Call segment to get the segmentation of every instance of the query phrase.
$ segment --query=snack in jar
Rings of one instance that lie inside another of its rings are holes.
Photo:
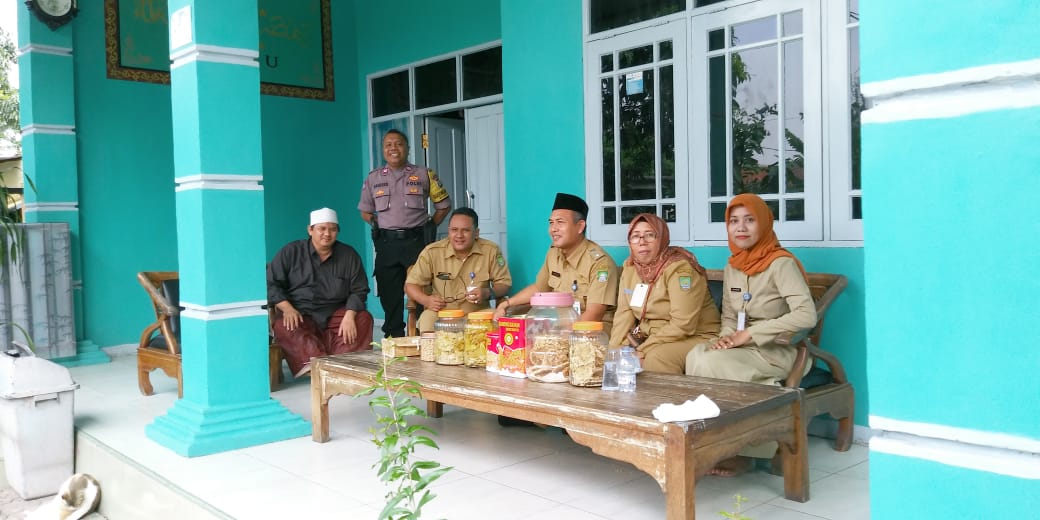
[[[461,310],[440,310],[435,325],[435,360],[437,364],[446,365],[460,365],[464,363],[465,340],[465,313]]]
[[[608,336],[603,332],[603,322],[585,321],[578,321],[573,324],[569,347],[569,380],[572,385],[583,387],[597,387],[601,385],[603,380],[604,357],[607,349]]]
[[[574,300],[572,293],[560,292],[534,293],[531,300],[532,308],[525,318],[527,339],[526,350],[526,365],[525,370],[528,378],[534,381],[554,383],[569,381],[569,348],[571,329],[578,316],[573,307]]]
[[[489,310],[471,312],[467,317],[465,328],[465,343],[464,362],[467,367],[485,367],[487,362],[488,340],[487,334],[493,330],[493,312]]]
[[[425,332],[421,334],[420,341],[420,358],[422,361],[433,362],[436,360],[435,346],[436,340],[436,332]]]

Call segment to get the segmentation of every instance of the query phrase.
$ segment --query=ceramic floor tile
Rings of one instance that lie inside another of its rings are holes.
[[[866,520],[870,518],[870,503],[868,486],[862,480],[839,475],[833,475],[814,483],[810,494],[811,498],[808,502],[800,503],[779,498],[772,500],[768,504],[834,520]]]
[[[621,484],[603,489],[596,500],[569,504],[573,507],[610,519],[642,520],[658,520],[665,517],[665,504],[664,495],[656,481],[644,473],[633,479]]]
[[[835,473],[849,468],[867,460],[870,451],[867,447],[853,444],[847,452],[838,452],[833,449],[833,441],[816,437],[809,437],[809,463],[810,469],[818,469],[831,473]]]
[[[865,481],[869,481],[869,461],[865,461],[835,474],[847,477],[859,479]]]
[[[298,476],[305,476],[350,466],[368,467],[378,459],[378,453],[373,445],[357,439],[347,437],[324,443],[315,443],[308,436],[294,439],[245,448],[236,451]]]
[[[293,479],[272,485],[217,495],[211,498],[210,502],[226,513],[236,518],[244,519],[281,518],[324,518],[333,513],[338,517],[349,518],[351,516],[340,516],[343,512],[360,508],[364,505],[344,495],[309,481],[298,479]],[[366,506],[365,510],[372,509]]]
[[[643,473],[631,465],[596,455],[585,449],[574,449],[543,456],[482,474],[484,478],[565,504],[580,503],[590,500],[595,500],[602,489],[613,487],[636,478]]]
[[[570,520],[606,520],[605,517],[597,515],[566,505],[561,505],[554,508],[527,516],[525,520],[559,520],[563,519]]]
[[[770,504],[764,504],[749,509],[745,508],[741,510],[741,514],[746,517],[756,520],[821,520],[823,517],[800,512],[793,510],[780,507]],[[733,509],[729,509],[726,511],[733,511]]]
[[[432,518],[450,518],[454,520],[465,520],[469,519],[484,520],[491,518],[498,520],[525,519],[557,507],[559,503],[475,476],[451,482],[436,488],[437,497],[423,509],[423,517]]]

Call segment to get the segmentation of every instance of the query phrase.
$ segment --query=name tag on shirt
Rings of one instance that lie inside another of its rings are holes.
[[[747,316],[745,311],[739,311],[737,315],[737,325],[736,327],[737,331],[741,331],[745,330],[746,326]]]
[[[632,293],[632,296],[630,300],[630,307],[642,307],[646,300],[648,293],[649,285],[641,283],[636,285]]]

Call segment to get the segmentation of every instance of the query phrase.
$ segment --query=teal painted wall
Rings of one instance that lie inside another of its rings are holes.
[[[1034,295],[1040,292],[1040,278],[1036,274],[1037,249],[1034,239],[1040,232],[1040,221],[1033,210],[1040,179],[1036,172],[1040,151],[1035,145],[1036,129],[1040,127],[1040,109],[1031,109],[990,112],[953,118],[863,126],[864,163],[864,190],[877,195],[864,201],[871,218],[865,225],[868,250],[866,265],[872,289],[867,295],[871,357],[869,370],[880,383],[872,396],[872,412],[886,417],[1008,433],[1040,438],[1040,390],[1036,379],[1040,349],[1015,347],[1025,340],[1008,333],[1036,320]],[[913,162],[913,169],[889,167]]]
[[[82,2],[74,26],[77,135],[79,150],[80,210],[82,226],[85,336],[101,346],[135,343],[144,327],[154,319],[146,295],[134,277],[141,270],[177,270],[177,258],[170,86],[107,79],[106,75],[102,2]],[[334,1],[332,10],[336,101],[329,102],[261,95],[267,259],[289,240],[305,237],[309,211],[326,205],[338,210],[345,226],[340,239],[359,248],[363,247],[355,239],[361,227],[351,217],[361,180],[345,173],[359,163],[357,91],[354,17],[348,4]],[[258,262],[241,268],[265,269]]]
[[[873,519],[956,519],[1035,518],[1040,507],[1040,480],[1028,480],[946,465],[926,460],[907,458],[874,451],[870,455],[870,514]],[[933,499],[938,491],[942,499]]]

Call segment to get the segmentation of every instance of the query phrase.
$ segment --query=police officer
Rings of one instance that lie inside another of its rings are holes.
[[[411,299],[423,305],[425,309],[419,318],[418,327],[420,332],[433,332],[438,310],[445,309],[463,309],[466,313],[488,308],[488,300],[504,296],[509,290],[513,281],[499,246],[493,242],[479,237],[478,216],[474,210],[464,207],[453,210],[449,220],[448,237],[428,245],[420,254],[414,266],[409,270],[404,289]]]
[[[382,329],[384,336],[403,337],[405,333],[404,310],[404,284],[408,267],[412,265],[425,245],[424,230],[428,223],[436,227],[450,211],[451,202],[448,194],[435,174],[428,169],[408,163],[408,141],[404,133],[392,128],[383,137],[383,156],[387,164],[370,172],[364,182],[358,207],[362,218],[373,227],[373,239],[376,252],[374,271],[379,298],[384,312],[384,323]],[[432,201],[435,212],[430,218],[427,200]]]
[[[604,330],[610,330],[617,298],[619,280],[617,264],[598,244],[584,237],[588,207],[582,198],[569,194],[557,193],[549,221],[549,229],[552,245],[534,283],[523,289],[514,296],[502,299],[496,308],[495,319],[503,316],[509,306],[529,303],[535,292],[572,292],[580,311],[580,321],[604,321]]]

